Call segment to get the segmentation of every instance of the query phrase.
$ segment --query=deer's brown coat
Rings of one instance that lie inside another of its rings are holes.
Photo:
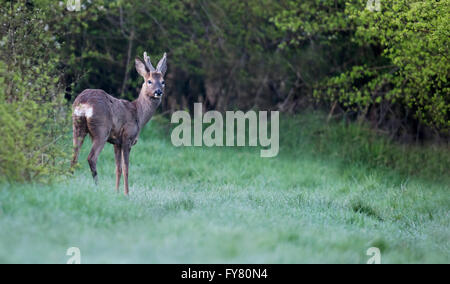
[[[138,98],[132,102],[116,98],[108,94],[104,90],[91,89],[84,90],[75,100],[73,104],[73,139],[74,151],[72,165],[73,167],[77,162],[80,149],[87,134],[89,134],[93,141],[92,148],[88,157],[88,161],[94,179],[97,184],[97,169],[96,169],[98,157],[107,141],[114,145],[115,158],[116,164],[116,190],[119,190],[120,178],[123,173],[124,179],[125,195],[129,194],[128,178],[129,156],[131,147],[137,143],[138,136],[141,130],[154,114],[161,101],[165,86],[164,81],[164,77],[166,70],[166,55],[161,59],[156,69],[152,66],[149,58],[145,52],[144,56],[145,64],[137,58],[135,62],[137,71],[145,80]]]

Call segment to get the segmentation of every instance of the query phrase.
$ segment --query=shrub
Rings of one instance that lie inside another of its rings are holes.
[[[447,80],[450,74],[450,62],[448,58],[449,48],[450,27],[448,23],[448,13],[450,9],[450,0],[431,1],[388,0],[381,3],[382,10],[378,12],[360,8],[348,4],[347,13],[356,23],[355,41],[368,48],[378,47],[382,50],[380,58],[384,58],[384,62],[379,61],[353,67],[350,71],[335,77],[328,82],[329,90],[326,94],[333,100],[337,100],[348,106],[356,106],[360,109],[366,110],[370,107],[385,115],[395,112],[395,106],[398,105],[413,114],[415,118],[437,129],[448,131],[450,127],[450,87]]]
[[[57,69],[58,57],[56,51],[59,45],[46,23],[48,16],[44,11],[23,1],[3,3],[0,9],[1,25],[0,80],[0,131],[1,135],[0,160],[0,180],[17,181],[43,180],[65,171],[64,164],[67,158],[63,141],[65,135],[63,129],[67,127],[66,107],[64,105],[64,95],[59,84],[60,73]]]
[[[433,1],[381,0],[380,11],[369,8],[367,0],[338,0],[334,1],[312,0],[298,1],[292,0],[287,2],[290,8],[275,16],[273,20],[280,29],[285,32],[287,40],[281,46],[293,49],[313,50],[316,57],[312,62],[297,69],[303,79],[316,68],[322,67],[312,84],[312,92],[319,101],[333,105],[332,110],[339,109],[353,113],[371,122],[372,126],[388,130],[391,134],[406,138],[411,133],[421,132],[421,125],[425,125],[434,130],[433,135],[439,132],[447,136],[450,129],[450,91],[448,80],[450,73],[450,63],[448,56],[450,29],[448,22],[448,14],[450,7],[450,0]],[[316,62],[325,62],[325,68]]]

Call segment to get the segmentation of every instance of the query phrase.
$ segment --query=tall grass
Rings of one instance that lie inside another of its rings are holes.
[[[450,144],[446,143],[423,145],[402,144],[393,140],[388,137],[376,132],[367,125],[342,120],[326,122],[326,115],[319,113],[308,113],[292,117],[286,117],[281,121],[283,132],[281,139],[286,151],[291,155],[295,152],[298,156],[307,153],[312,153],[317,156],[340,161],[344,167],[348,165],[359,166],[370,169],[375,169],[389,171],[394,171],[406,178],[413,176],[434,180],[448,180],[450,172]]]

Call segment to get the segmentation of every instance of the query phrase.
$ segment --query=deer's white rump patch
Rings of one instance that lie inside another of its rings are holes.
[[[75,106],[74,112],[73,112],[75,116],[79,116],[88,118],[92,117],[93,113],[93,107],[87,104],[81,104],[76,107]]]

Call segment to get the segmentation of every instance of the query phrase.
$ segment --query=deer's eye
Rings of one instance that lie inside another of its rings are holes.
[[[152,81],[148,80],[148,84],[151,85],[152,83]]]

